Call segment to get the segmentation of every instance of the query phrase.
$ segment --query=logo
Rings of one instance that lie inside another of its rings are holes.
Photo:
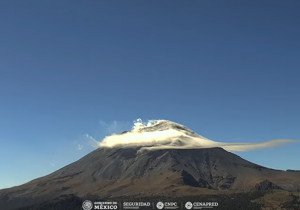
[[[165,202],[161,202],[161,201],[156,204],[157,209],[179,209],[178,203],[176,202],[171,201]]]
[[[158,202],[156,205],[157,209],[163,209],[164,207],[164,203],[162,202]]]
[[[85,210],[91,210],[93,207],[93,203],[89,200],[85,200],[82,204],[82,208]]]
[[[151,203],[150,202],[146,202],[140,201],[138,202],[123,202],[123,208],[121,209],[143,209],[145,208],[149,209],[151,207]]]
[[[94,202],[94,209],[97,210],[103,210],[101,209],[110,210],[114,210],[118,209],[118,203],[114,201],[96,201],[98,202]]]
[[[193,208],[193,204],[190,202],[186,202],[185,204],[185,208],[188,209],[192,209]]]
[[[215,207],[218,207],[218,202],[194,202],[192,205],[193,209],[203,209],[207,208],[211,209]]]

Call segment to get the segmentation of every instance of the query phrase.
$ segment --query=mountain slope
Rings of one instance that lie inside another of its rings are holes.
[[[98,149],[79,160],[47,176],[32,181],[26,184],[16,187],[0,191],[0,206],[19,207],[50,200],[56,199],[64,195],[74,195],[81,198],[92,196],[107,198],[127,196],[140,197],[163,195],[168,196],[194,195],[229,191],[236,192],[253,190],[260,183],[266,180],[283,189],[288,190],[295,190],[300,187],[300,174],[296,172],[288,172],[270,169],[254,164],[220,148],[215,148],[188,150],[161,150],[138,152],[139,148],[117,148],[112,149]]]

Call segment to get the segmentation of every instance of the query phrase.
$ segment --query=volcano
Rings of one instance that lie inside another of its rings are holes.
[[[300,172],[291,170],[287,171],[270,169],[250,162],[220,147],[210,146],[210,140],[206,139],[200,143],[203,147],[194,149],[189,146],[194,145],[188,137],[199,137],[196,133],[181,125],[164,121],[160,121],[149,125],[140,125],[133,130],[143,138],[144,144],[137,144],[138,140],[131,141],[113,141],[124,134],[127,139],[131,131],[113,136],[112,142],[107,138],[102,141],[99,148],[77,161],[53,173],[16,187],[0,190],[0,209],[81,209],[81,202],[86,199],[119,199],[166,198],[199,197],[209,195],[215,196],[241,194],[252,192],[266,192],[270,191],[295,192],[300,189]],[[165,130],[174,129],[177,133],[169,132],[167,137]],[[159,138],[158,132],[164,132],[164,138]],[[144,133],[148,138],[143,137]]]

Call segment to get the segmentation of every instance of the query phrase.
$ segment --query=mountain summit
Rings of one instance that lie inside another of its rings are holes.
[[[145,149],[149,150],[168,149],[184,149],[198,147],[205,148],[214,147],[218,145],[218,143],[205,138],[197,134],[188,128],[180,124],[167,120],[151,120],[144,124],[141,120],[137,120],[134,125],[131,131],[124,132],[120,134],[115,134],[107,137],[102,140],[99,144],[100,147],[105,148],[117,148],[140,147],[141,150]]]
[[[143,132],[160,131],[172,129],[186,132],[188,134],[195,134],[193,131],[186,127],[178,123],[173,122],[169,120],[150,120],[146,123],[142,123],[144,122],[140,119],[139,119],[134,122],[133,130],[136,131]]]

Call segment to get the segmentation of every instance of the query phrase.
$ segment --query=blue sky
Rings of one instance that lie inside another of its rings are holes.
[[[112,0],[108,1],[13,1],[0,1],[0,25],[1,29],[0,68],[0,188],[17,185],[48,173],[76,160],[94,149],[89,144],[91,137],[100,139],[111,132],[128,129],[135,118],[150,119],[169,119],[185,125],[202,135],[215,140],[233,142],[253,142],[278,138],[300,139],[300,58],[300,2],[295,0],[287,1],[216,1],[212,0],[192,1],[116,1]],[[300,169],[299,144],[292,144],[281,147],[237,154],[257,164],[279,169]]]

